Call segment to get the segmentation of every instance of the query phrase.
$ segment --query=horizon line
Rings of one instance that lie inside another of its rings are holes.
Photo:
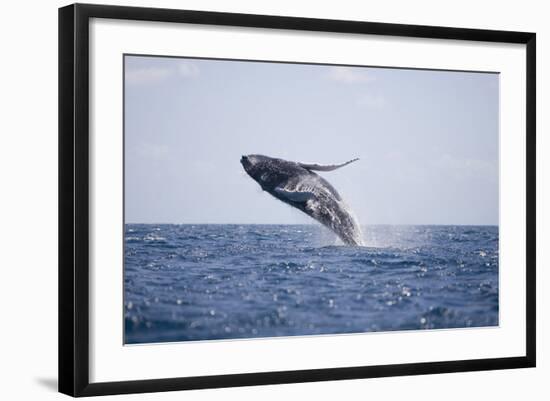
[[[320,224],[310,223],[185,223],[151,222],[125,222],[124,225],[243,225],[241,226],[250,225],[271,225],[275,226],[279,225],[292,226],[320,226]],[[498,227],[500,223],[492,224],[476,224],[448,223],[372,223],[370,224],[362,224],[359,226],[494,226]]]

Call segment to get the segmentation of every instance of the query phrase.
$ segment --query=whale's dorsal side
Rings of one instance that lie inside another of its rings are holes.
[[[317,171],[326,171],[324,172],[332,171],[345,166],[359,160],[359,158],[355,158],[344,163],[335,165],[324,165],[316,164],[298,163],[300,166],[308,170]]]

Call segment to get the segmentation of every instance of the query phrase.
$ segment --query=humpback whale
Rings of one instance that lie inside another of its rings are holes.
[[[354,159],[338,165],[325,165],[301,163],[260,155],[243,155],[240,161],[246,173],[260,185],[262,189],[281,201],[300,210],[333,231],[345,244],[357,246],[363,245],[359,224],[337,191],[330,183],[314,172],[329,172],[350,164],[359,159]]]

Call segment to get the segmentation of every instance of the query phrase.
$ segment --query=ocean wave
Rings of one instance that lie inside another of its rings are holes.
[[[385,246],[350,247],[335,245],[326,231],[320,226],[224,225],[127,225],[125,241],[125,340],[129,343],[345,333],[373,331],[409,330],[489,326],[498,324],[499,287],[498,282],[498,227],[422,226],[367,226],[362,228],[366,238],[376,238],[377,243]]]

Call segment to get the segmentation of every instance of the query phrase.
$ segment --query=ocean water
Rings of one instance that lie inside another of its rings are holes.
[[[158,225],[126,224],[125,231],[124,309],[126,344],[182,341],[410,330],[496,326],[499,321],[499,259],[498,226],[363,226],[366,247],[341,246],[332,234],[319,225]]]

